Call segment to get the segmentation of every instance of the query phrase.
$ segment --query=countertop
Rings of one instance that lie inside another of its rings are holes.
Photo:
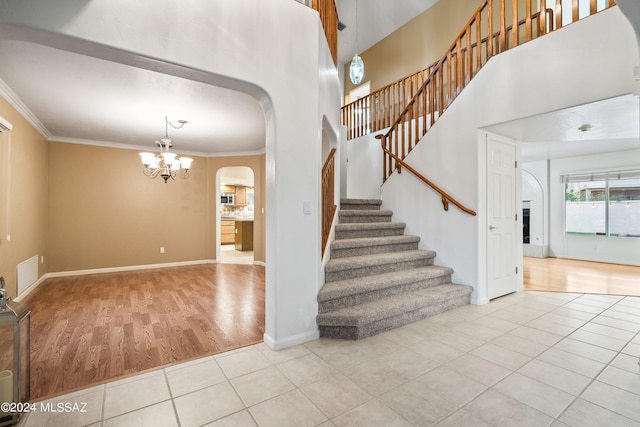
[[[243,221],[254,221],[254,218],[249,216],[221,216],[220,219],[223,220]]]

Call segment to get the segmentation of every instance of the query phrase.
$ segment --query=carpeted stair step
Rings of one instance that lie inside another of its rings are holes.
[[[338,214],[339,218],[339,223],[362,223],[385,222],[391,222],[391,219],[393,212],[389,210],[349,210],[341,209]]]
[[[338,281],[328,283],[323,286],[318,294],[319,312],[322,313],[372,301],[401,293],[408,292],[444,284],[451,283],[451,276],[453,272],[451,268],[434,265],[430,266],[376,275]]]
[[[342,224],[337,224],[335,227],[335,240],[370,237],[394,236],[403,235],[406,224],[401,222],[384,222],[382,223],[364,223]]]
[[[382,203],[381,199],[358,199],[340,198],[340,209],[351,210],[379,210]]]
[[[410,250],[417,250],[420,236],[411,236],[401,235],[399,236],[375,237],[334,240],[330,247],[331,259],[380,253],[395,252]]]
[[[391,296],[366,303],[329,312],[318,314],[316,320],[319,326],[321,336],[346,339],[360,339],[416,321],[460,306],[469,304],[469,300],[472,289],[469,285],[444,284],[428,288]]]
[[[344,258],[332,259],[328,261],[325,267],[325,283],[390,272],[433,265],[433,260],[436,255],[435,251],[423,250],[414,250],[412,251],[407,251],[377,254],[359,256]]]

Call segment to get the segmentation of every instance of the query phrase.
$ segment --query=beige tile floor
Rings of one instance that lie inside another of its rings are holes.
[[[260,344],[101,385],[53,399],[50,403],[86,404],[86,412],[32,412],[20,422],[24,427],[71,426],[182,426],[432,426],[640,426],[640,298],[573,294],[525,292],[504,297],[482,306],[468,306],[357,342],[322,339],[277,352]]]

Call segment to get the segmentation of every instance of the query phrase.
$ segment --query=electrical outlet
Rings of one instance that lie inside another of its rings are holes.
[[[163,254],[165,253],[165,247],[160,247],[160,253]]]

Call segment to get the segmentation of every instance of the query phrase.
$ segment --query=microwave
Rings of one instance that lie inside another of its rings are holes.
[[[221,204],[224,205],[234,205],[234,197],[236,197],[232,194],[222,194],[221,197]]]

